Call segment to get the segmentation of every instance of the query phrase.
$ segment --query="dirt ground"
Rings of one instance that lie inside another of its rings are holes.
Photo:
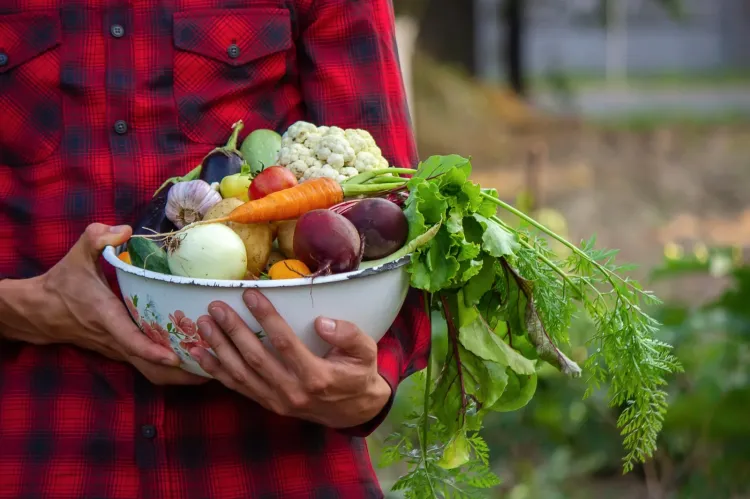
[[[704,245],[734,245],[744,249],[750,247],[750,127],[683,128],[675,127],[641,131],[609,130],[571,125],[567,127],[547,127],[543,130],[501,131],[491,147],[469,150],[442,140],[420,140],[420,152],[423,156],[435,153],[459,153],[473,158],[474,180],[486,187],[495,187],[504,199],[513,201],[521,191],[531,189],[540,207],[557,211],[564,217],[569,238],[575,242],[595,234],[601,246],[621,249],[620,260],[638,264],[642,268],[634,274],[641,279],[649,269],[664,261],[665,245],[675,244],[689,252]],[[663,298],[702,300],[716,293],[721,284],[696,278],[680,281],[679,286],[655,287]]]

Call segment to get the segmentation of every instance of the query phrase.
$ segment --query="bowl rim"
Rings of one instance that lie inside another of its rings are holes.
[[[169,275],[138,268],[119,259],[117,255],[123,250],[118,251],[114,246],[106,246],[102,253],[105,260],[119,271],[149,279],[181,285],[193,285],[211,287],[234,288],[278,288],[316,285],[346,281],[386,272],[406,266],[411,260],[411,254],[408,254],[393,261],[374,267],[320,277],[277,280],[234,280],[199,278],[193,278]]]

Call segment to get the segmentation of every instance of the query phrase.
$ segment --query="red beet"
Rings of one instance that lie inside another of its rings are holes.
[[[305,213],[298,219],[295,228],[293,242],[293,250],[296,257],[302,261],[317,275],[335,274],[356,270],[362,260],[363,248],[363,241],[353,224],[343,216],[329,210],[319,209]]]
[[[403,212],[397,204],[382,198],[369,198],[358,201],[341,214],[355,226],[364,241],[363,260],[373,260],[383,258],[400,249],[406,242],[408,235],[408,222]]]

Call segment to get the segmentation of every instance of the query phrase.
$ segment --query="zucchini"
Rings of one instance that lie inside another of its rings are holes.
[[[164,274],[171,275],[168,264],[166,252],[154,242],[148,239],[136,237],[128,241],[127,249],[131,259],[132,265],[147,270]]]

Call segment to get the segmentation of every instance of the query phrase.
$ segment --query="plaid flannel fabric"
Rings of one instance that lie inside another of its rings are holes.
[[[391,0],[8,0],[0,3],[0,278],[26,278],[44,273],[64,255],[89,223],[132,224],[158,185],[166,178],[187,172],[212,148],[226,140],[232,123],[242,118],[248,129],[270,128],[282,131],[297,120],[370,130],[392,165],[414,166],[416,158],[396,52]],[[74,348],[0,343],[0,498],[211,498],[382,497],[363,438],[381,422],[389,407],[373,422],[347,431],[336,431],[294,419],[276,416],[214,382],[202,387],[154,387],[132,368]],[[411,292],[397,321],[379,344],[379,371],[394,389],[407,375],[424,367],[430,344],[428,321],[418,293]]]

